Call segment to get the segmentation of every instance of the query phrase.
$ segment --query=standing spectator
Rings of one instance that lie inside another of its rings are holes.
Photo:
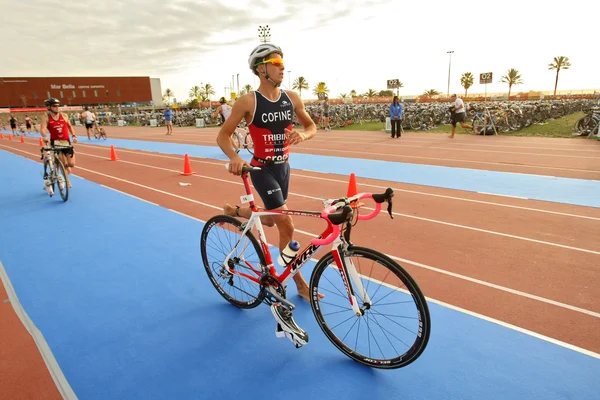
[[[329,96],[325,95],[324,100],[322,104],[323,112],[323,117],[324,121],[325,131],[329,131],[330,130],[329,123],[329,108],[328,97]]]
[[[172,135],[172,111],[169,105],[167,105],[165,110],[164,113],[165,122],[167,129],[167,134],[165,135]]]
[[[394,137],[399,138],[401,135],[401,127],[403,111],[403,107],[399,101],[398,96],[394,96],[392,104],[390,106],[391,131],[391,137],[394,138]]]

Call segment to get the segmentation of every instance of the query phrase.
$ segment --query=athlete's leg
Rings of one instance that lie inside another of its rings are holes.
[[[70,180],[71,168],[75,167],[75,155],[73,154],[65,154],[61,152],[59,155],[59,158],[63,164],[65,168],[65,172],[67,181],[68,188],[72,187]]]
[[[243,218],[249,219],[252,213],[251,207],[234,207],[227,203],[223,207],[223,212],[225,215],[242,217]],[[275,221],[272,216],[260,216],[261,223],[266,226],[271,227],[275,225]],[[262,208],[258,206],[259,210]]]

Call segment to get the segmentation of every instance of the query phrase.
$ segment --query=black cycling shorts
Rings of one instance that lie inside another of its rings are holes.
[[[288,162],[280,164],[269,164],[260,166],[261,170],[257,171],[251,171],[250,175],[253,185],[264,204],[265,210],[272,210],[280,207],[286,204],[288,193],[290,174],[290,167]]]

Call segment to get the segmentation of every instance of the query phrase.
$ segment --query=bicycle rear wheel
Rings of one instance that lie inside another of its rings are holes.
[[[347,257],[351,259],[371,302],[366,302],[355,283],[350,279],[359,307],[363,312],[361,316],[356,316],[350,304],[344,280],[331,252],[320,259],[313,271],[310,282],[311,297],[310,301],[313,312],[320,327],[330,341],[341,351],[353,360],[370,367],[382,369],[394,369],[406,366],[416,360],[422,353],[427,345],[430,333],[430,316],[425,298],[414,280],[400,265],[381,253],[367,248],[350,246],[347,251]],[[317,293],[325,294],[324,299],[318,300]]]
[[[244,140],[245,147],[249,153],[253,155],[254,154],[253,149],[254,151],[254,146],[251,135],[248,133],[247,133]]]
[[[259,284],[237,274],[229,272],[232,270],[250,275],[258,278],[259,264],[266,265],[265,257],[257,240],[251,232],[247,232],[244,237],[240,237],[243,230],[242,223],[235,218],[225,215],[217,215],[207,221],[201,235],[201,253],[204,267],[213,285],[222,297],[235,306],[245,309],[253,308],[261,304],[265,294]],[[228,268],[223,267],[223,262],[227,256],[231,252],[238,241],[240,241],[234,253],[228,262]]]

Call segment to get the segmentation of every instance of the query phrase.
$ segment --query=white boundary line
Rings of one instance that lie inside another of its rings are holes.
[[[17,295],[5,270],[0,260],[0,279],[3,283],[12,307],[23,325],[32,337],[53,380],[59,392],[65,400],[78,400],[74,392],[63,373],[54,356],[43,335],[30,318],[19,301]]]

